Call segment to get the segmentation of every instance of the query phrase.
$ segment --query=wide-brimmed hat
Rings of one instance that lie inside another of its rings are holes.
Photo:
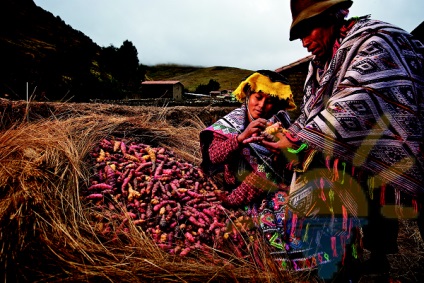
[[[291,88],[287,79],[282,75],[276,72],[269,70],[258,70],[242,81],[236,89],[232,93],[236,99],[240,102],[244,102],[247,96],[246,91],[248,85],[251,92],[261,92],[287,102],[287,110],[291,110],[296,109]]]
[[[348,9],[353,4],[353,0],[291,0],[291,11],[293,20],[290,29],[290,41],[297,39],[301,33],[303,28],[306,27],[302,24],[307,21],[311,20],[329,9],[338,7]]]

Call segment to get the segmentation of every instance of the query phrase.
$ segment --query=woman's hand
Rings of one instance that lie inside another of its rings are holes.
[[[262,118],[258,118],[250,123],[249,124],[243,132],[237,136],[237,141],[241,143],[247,143],[252,142],[261,141],[264,139],[260,135],[262,131],[266,128],[267,124],[267,120]]]
[[[280,154],[279,153],[288,148],[293,147],[293,143],[292,143],[288,140],[284,134],[279,132],[279,133],[276,134],[276,136],[279,140],[275,142],[268,141],[266,140],[262,140],[262,145],[263,145],[269,150],[274,153]]]

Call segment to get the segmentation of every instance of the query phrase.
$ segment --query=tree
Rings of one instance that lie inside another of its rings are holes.
[[[138,54],[136,47],[129,40],[125,40],[117,52],[118,61],[117,76],[119,80],[123,83],[124,88],[129,89],[133,89],[135,85],[138,87],[140,78],[137,77],[139,65]]]
[[[106,71],[112,74],[113,76],[114,70],[116,70],[118,66],[118,61],[117,50],[119,49],[112,45],[111,45],[107,47],[102,47],[101,51],[100,60],[101,67]]]
[[[115,80],[119,82],[123,91],[133,91],[138,89],[140,82],[144,77],[144,71],[139,62],[138,56],[138,52],[136,48],[131,41],[125,40],[122,45],[118,48],[112,45],[102,48],[101,55],[101,65],[104,70],[112,75]]]
[[[195,93],[204,94],[208,94],[212,91],[215,91],[220,89],[220,83],[212,79],[210,79],[207,85],[200,84],[197,88],[196,87]]]

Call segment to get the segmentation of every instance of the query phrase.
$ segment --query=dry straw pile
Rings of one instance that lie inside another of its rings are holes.
[[[175,126],[166,121],[166,108],[151,109],[120,107],[120,113],[114,106],[54,104],[50,106],[43,104],[1,101],[0,158],[0,241],[1,245],[0,262],[0,272],[6,282],[64,282],[86,281],[91,282],[278,282],[295,280],[292,275],[279,273],[272,262],[267,262],[265,248],[262,255],[265,270],[260,269],[249,257],[241,259],[230,253],[214,253],[214,259],[206,259],[200,251],[183,258],[169,254],[158,248],[144,232],[131,224],[127,237],[112,240],[97,234],[90,220],[93,212],[80,195],[81,188],[87,185],[90,168],[86,158],[92,148],[103,138],[111,135],[137,139],[145,143],[164,146],[172,150],[182,158],[194,164],[199,164],[198,134],[204,124],[194,116],[192,120]]]

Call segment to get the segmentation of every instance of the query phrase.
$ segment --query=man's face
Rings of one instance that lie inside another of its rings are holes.
[[[303,47],[307,48],[307,50],[318,58],[326,58],[327,55],[331,55],[333,43],[334,43],[333,35],[334,27],[332,26],[328,26],[324,27],[318,27],[314,28],[301,37],[301,42],[302,40]]]

